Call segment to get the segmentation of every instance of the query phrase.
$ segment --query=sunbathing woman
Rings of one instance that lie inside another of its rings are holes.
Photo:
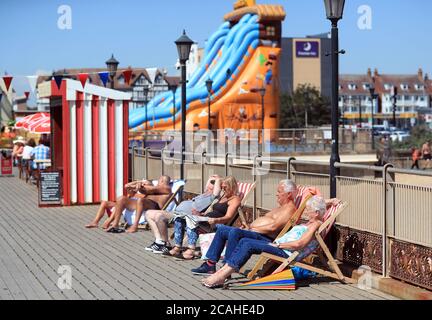
[[[202,284],[207,287],[212,288],[222,287],[227,279],[235,272],[238,272],[241,268],[250,258],[254,254],[260,254],[264,252],[279,256],[287,259],[293,253],[291,252],[314,246],[314,235],[316,230],[321,226],[323,217],[326,211],[326,203],[324,199],[315,195],[307,203],[305,214],[310,218],[306,224],[298,225],[294,227],[284,235],[273,242],[269,242],[264,240],[251,239],[247,238],[241,239],[234,251],[227,260],[224,266],[215,273],[208,277],[202,280]]]
[[[189,228],[185,219],[180,218],[176,218],[174,227],[175,231],[174,235],[175,239],[175,245],[171,251],[167,255],[173,256],[187,260],[191,260],[195,258],[195,247],[199,234],[199,229],[211,232],[216,224],[225,224],[231,221],[238,209],[241,203],[241,199],[238,193],[238,184],[234,177],[230,176],[222,180],[218,179],[215,183],[215,188],[219,188],[219,183],[223,194],[221,198],[213,207],[211,212],[204,216],[208,218],[208,222],[199,223],[197,227],[193,228]],[[188,248],[182,254],[182,244],[185,231],[187,232],[188,238]]]

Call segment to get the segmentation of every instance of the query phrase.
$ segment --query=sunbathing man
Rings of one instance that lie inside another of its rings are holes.
[[[200,275],[207,275],[215,273],[216,269],[216,264],[220,258],[226,243],[225,261],[229,260],[241,239],[246,238],[271,242],[279,233],[287,223],[291,217],[296,211],[296,207],[294,202],[297,192],[297,187],[295,183],[290,180],[281,180],[278,186],[276,196],[279,207],[269,212],[264,216],[257,219],[250,225],[244,226],[242,229],[223,225],[217,225],[217,230],[214,238],[206,254],[208,260],[202,264],[199,268],[192,269],[192,273]]]
[[[155,237],[155,241],[144,249],[156,253],[169,253],[168,242],[168,223],[177,217],[174,213],[161,210],[148,210],[146,213],[146,219]],[[175,210],[176,213],[190,213],[196,215],[198,215],[206,210],[219,195],[221,190],[220,176],[213,175],[208,179],[204,193],[190,200],[181,202]],[[183,239],[183,234],[176,236],[176,242],[180,242],[179,238]],[[181,222],[177,221],[180,228]]]
[[[101,219],[105,216],[107,210],[110,211],[116,206],[116,202],[120,201],[124,198],[124,196],[120,196],[115,203],[114,201],[102,201],[97,212],[95,217],[92,222],[84,226],[87,228],[97,228]],[[128,198],[136,200],[139,198],[144,196],[137,191],[141,185],[153,185],[151,181],[144,179],[142,180],[134,181],[129,183],[125,185],[125,188]],[[107,229],[109,226],[109,218],[103,225],[103,229]]]
[[[284,235],[273,242],[268,240],[242,238],[237,244],[229,258],[225,259],[226,263],[222,268],[208,278],[202,280],[202,284],[207,287],[212,288],[222,287],[227,279],[235,272],[239,272],[241,268],[250,258],[254,254],[260,254],[263,252],[269,253],[284,258],[288,258],[295,251],[310,247],[312,251],[316,244],[313,240],[315,232],[321,225],[323,221],[323,217],[326,211],[326,203],[324,199],[315,195],[307,201],[305,213],[309,219],[307,223],[295,226]]]
[[[104,201],[101,205],[95,218],[92,223],[86,226],[88,228],[93,228],[97,227],[99,222],[104,215],[106,209],[110,209],[114,208],[114,211],[111,215],[105,222],[102,227],[107,230],[107,232],[117,233],[123,231],[118,228],[122,214],[125,209],[132,211],[136,210],[136,217],[131,231],[138,227],[139,221],[144,210],[159,208],[163,206],[171,194],[170,180],[170,176],[161,176],[158,181],[158,183],[155,187],[151,182],[147,181],[130,183],[125,186],[128,194],[129,195],[118,198],[116,202]]]

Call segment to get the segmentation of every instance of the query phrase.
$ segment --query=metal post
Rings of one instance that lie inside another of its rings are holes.
[[[208,130],[210,131],[212,130],[211,125],[210,113],[211,111],[211,94],[209,91],[208,96]]]
[[[186,141],[186,61],[181,61],[181,71],[182,93],[182,104],[181,109],[182,107],[182,113],[181,117],[182,121],[182,129],[181,127],[182,133],[182,149],[181,160],[180,175],[180,179],[184,180],[184,165],[185,161]]]
[[[261,112],[262,129],[261,136],[261,153],[262,155],[265,151],[264,142],[264,119],[265,115],[264,108],[264,100],[265,90],[263,87],[263,92],[261,92],[261,107],[262,105]]]
[[[331,110],[332,132],[332,150],[330,162],[330,198],[337,198],[336,182],[336,178],[339,174],[339,169],[335,167],[335,163],[340,163],[339,148],[339,140],[338,123],[339,115],[338,104],[339,82],[339,58],[338,60],[339,51],[337,19],[332,19],[331,41],[331,45],[332,69],[332,106]]]
[[[391,164],[386,164],[383,168],[383,200],[384,198],[383,205],[383,214],[382,221],[383,225],[382,234],[382,276],[384,277],[388,277],[388,256],[389,258],[388,250],[387,237],[388,239],[387,228],[387,184],[388,178],[387,180],[388,169],[393,167],[393,165]]]
[[[292,180],[292,169],[291,171],[292,165],[292,161],[294,161],[297,159],[293,157],[292,157],[288,159],[288,179]]]
[[[393,125],[395,128],[397,127],[396,118],[397,100],[397,88],[395,85],[393,88],[393,111]]]
[[[359,99],[358,98],[359,102],[359,120],[360,128],[362,128],[362,98],[361,96],[358,97]]]
[[[149,180],[148,179],[148,149],[150,148],[144,148],[145,156],[145,179]]]
[[[205,165],[206,153],[204,150],[201,155],[201,185],[202,193],[204,193],[204,187],[205,189],[204,182],[205,176],[204,178]]]
[[[132,154],[131,165],[131,169],[132,181],[135,181],[135,160],[136,150],[136,146],[133,146],[132,149]]]
[[[228,165],[230,153],[226,153],[225,156],[225,176],[228,176],[228,171],[229,163]]]
[[[374,115],[375,97],[374,94],[371,98],[372,101],[371,102],[372,107],[371,109],[372,127],[372,132],[371,137],[372,135],[372,142],[371,140],[372,146],[372,150],[375,150],[375,146],[374,129]]]
[[[257,210],[256,197],[257,187],[255,187],[253,193],[253,214],[252,212],[255,221],[257,218]],[[258,155],[255,155],[253,161],[253,182],[255,183],[257,180],[257,175],[258,171],[256,166]],[[261,189],[262,188],[262,184],[260,184]]]
[[[173,130],[175,130],[175,124],[176,108],[175,93],[175,91],[173,91],[173,121],[172,119],[173,123]]]

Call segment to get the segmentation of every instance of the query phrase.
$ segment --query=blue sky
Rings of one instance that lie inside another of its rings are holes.
[[[0,75],[6,71],[12,75],[31,75],[41,70],[50,72],[54,69],[80,67],[104,67],[112,52],[120,62],[120,67],[166,67],[173,75],[177,53],[174,42],[185,28],[189,36],[201,45],[222,24],[224,15],[232,10],[234,0],[209,1],[205,0],[124,0],[120,1],[108,0],[36,0],[0,0],[0,13],[1,46],[0,55]],[[365,73],[368,67],[375,68],[384,73],[416,73],[420,66],[425,72],[432,73],[432,43],[430,39],[432,2],[420,0],[347,0],[344,17],[340,24],[340,47],[346,50],[347,54],[341,57],[341,73]],[[285,8],[287,17],[283,24],[283,35],[287,37],[321,33],[330,30],[329,21],[325,19],[323,0],[257,0],[258,3],[282,4]],[[69,5],[72,10],[72,30],[61,30],[56,26],[60,16],[57,12],[60,5]],[[360,15],[357,11],[361,5],[368,5],[372,10],[372,30],[360,30],[357,25]],[[16,79],[17,92],[20,80]],[[29,89],[22,85],[23,91]]]

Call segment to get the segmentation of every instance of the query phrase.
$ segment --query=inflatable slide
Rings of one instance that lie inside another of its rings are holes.
[[[282,6],[260,5],[253,5],[238,9],[225,16],[225,21],[208,40],[204,52],[203,62],[189,80],[187,86],[187,109],[186,124],[187,130],[192,130],[193,124],[198,123],[202,129],[207,129],[208,119],[208,93],[205,82],[209,79],[213,80],[212,93],[210,97],[211,109],[211,121],[212,129],[224,128],[243,129],[262,129],[262,105],[264,104],[264,122],[265,128],[276,128],[278,124],[279,87],[277,82],[279,70],[280,42],[280,25],[285,16]],[[129,117],[129,125],[131,132],[143,132],[147,121],[147,128],[158,130],[168,130],[174,127],[173,118],[177,129],[181,127],[181,88],[178,88],[174,99],[172,91],[158,95],[147,104],[147,118],[144,108],[131,110]],[[261,95],[265,88],[264,103]]]

